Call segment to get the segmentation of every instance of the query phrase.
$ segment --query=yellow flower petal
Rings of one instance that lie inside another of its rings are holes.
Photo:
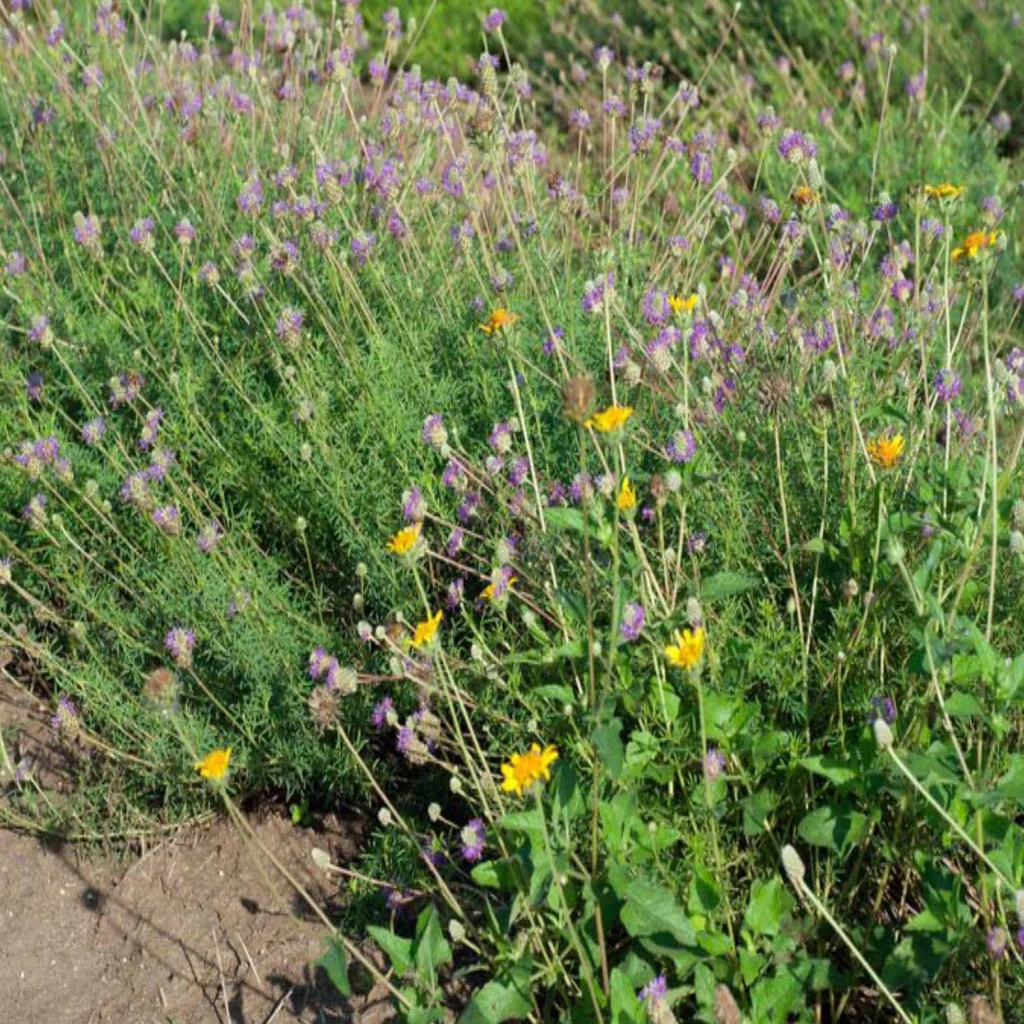
[[[592,417],[585,421],[584,425],[602,433],[606,433],[621,429],[632,415],[633,411],[632,407],[622,406],[615,404],[602,411],[595,413]]]
[[[195,768],[203,778],[215,781],[221,781],[227,773],[232,750],[230,747],[225,749],[218,749],[210,752],[200,761],[195,764]]]
[[[538,744],[532,744],[529,750],[522,754],[513,754],[509,762],[500,766],[503,777],[501,787],[503,791],[521,795],[539,780],[548,781],[551,775],[550,767],[558,758],[558,751],[554,746],[548,745],[542,750]]]

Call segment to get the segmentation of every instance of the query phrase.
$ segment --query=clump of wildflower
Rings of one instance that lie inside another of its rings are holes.
[[[404,519],[410,523],[421,523],[426,515],[427,509],[426,502],[419,487],[413,486],[402,493],[402,511]]]
[[[79,211],[75,213],[73,220],[74,226],[73,239],[85,249],[96,260],[102,259],[104,254],[100,237],[100,221],[98,217],[85,215]]]
[[[980,253],[997,245],[999,240],[998,232],[975,231],[968,234],[961,245],[953,250],[951,255],[954,260],[960,260],[961,258],[976,259]]]
[[[499,568],[492,572],[490,581],[482,593],[482,599],[496,605],[504,599],[518,581],[518,577],[514,575],[512,568],[506,565]]]
[[[178,666],[186,669],[191,667],[196,639],[194,631],[190,628],[177,626],[168,631],[165,637],[164,646]]]
[[[896,467],[900,461],[905,447],[905,442],[902,434],[897,434],[890,437],[883,436],[869,439],[866,445],[866,451],[872,463],[876,466],[883,469],[891,469]]]
[[[939,370],[934,382],[935,393],[941,401],[948,403],[961,394],[962,384],[960,377],[950,369]]]
[[[719,779],[725,771],[727,764],[724,754],[714,746],[712,745],[707,748],[702,761],[704,778],[709,782],[713,782]]]
[[[232,749],[228,747],[214,750],[205,755],[202,760],[196,762],[194,766],[202,778],[215,782],[222,782],[228,773]]]
[[[924,185],[923,192],[926,198],[933,198],[942,201],[948,201],[959,199],[965,191],[965,186],[957,186],[948,182],[944,182],[937,185]]]
[[[492,311],[485,322],[479,325],[479,329],[488,335],[492,335],[513,325],[519,320],[519,315],[502,308],[497,308]]]
[[[216,548],[223,536],[223,531],[220,523],[215,519],[207,522],[200,530],[197,537],[197,546],[200,552],[204,554],[209,554]]]
[[[639,999],[650,1007],[662,1002],[666,997],[668,989],[666,976],[660,973],[646,985],[642,987],[639,993]]]
[[[423,440],[439,451],[447,445],[448,435],[441,414],[432,414],[425,419],[422,432]]]
[[[697,448],[694,436],[689,430],[677,430],[666,444],[665,455],[673,462],[685,464],[690,462],[694,458]]]
[[[151,253],[155,247],[154,231],[155,225],[153,219],[147,216],[136,221],[129,232],[130,242],[144,252]]]
[[[630,482],[628,476],[623,478],[616,500],[616,508],[621,512],[627,512],[632,510],[636,507],[637,501],[636,490]]]
[[[676,643],[665,647],[664,652],[670,664],[687,671],[692,670],[700,662],[705,646],[705,630],[699,626],[692,630],[688,628],[676,633]]]
[[[44,349],[49,348],[52,343],[53,337],[50,318],[45,315],[38,315],[33,321],[27,333],[28,340],[39,345]]]
[[[379,702],[375,706],[371,714],[371,722],[377,731],[383,730],[385,726],[393,722],[397,722],[397,716],[395,712],[393,701],[390,696],[386,696]]]
[[[895,723],[897,715],[896,705],[892,697],[887,695],[881,696],[875,695],[870,700],[871,708],[868,715],[868,724],[873,725],[876,720],[880,718],[887,724],[891,725]]]
[[[558,751],[554,746],[548,745],[542,750],[538,744],[532,744],[530,749],[522,754],[513,754],[509,762],[501,765],[503,780],[501,786],[503,791],[521,796],[538,781],[549,781],[551,774],[551,766],[558,758]]]
[[[155,508],[151,514],[152,521],[166,535],[172,537],[179,536],[181,527],[180,512],[176,505],[170,504]]]

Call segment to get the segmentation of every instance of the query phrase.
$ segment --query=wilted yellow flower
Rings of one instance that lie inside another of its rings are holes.
[[[637,501],[635,488],[631,484],[627,475],[623,480],[616,501],[616,506],[620,512],[625,512],[633,509],[636,505]]]
[[[410,646],[418,649],[430,643],[436,634],[443,616],[443,612],[439,609],[434,615],[416,624],[414,635],[408,642]]]
[[[210,752],[200,761],[195,764],[195,768],[203,778],[219,782],[227,775],[231,754],[231,747],[224,749],[218,749]]]
[[[695,630],[685,629],[680,633],[676,632],[676,644],[665,647],[664,651],[667,658],[672,665],[687,670],[694,668],[701,659],[705,644],[705,630],[698,626]]]
[[[675,315],[681,312],[689,313],[693,311],[699,301],[699,297],[697,293],[693,293],[689,296],[685,297],[670,295],[668,299],[670,308]]]
[[[388,542],[387,549],[391,552],[398,555],[406,555],[412,550],[419,538],[422,524],[417,523],[399,530]]]
[[[504,328],[512,325],[519,320],[519,315],[502,308],[497,308],[491,312],[486,322],[479,325],[480,329],[486,334],[491,335]]]
[[[884,469],[890,469],[895,467],[901,458],[905,445],[904,438],[900,433],[890,437],[871,438],[866,445],[868,455],[873,464]]]
[[[503,791],[521,795],[538,780],[550,780],[550,767],[558,758],[558,751],[554,746],[548,745],[542,750],[538,744],[533,744],[527,753],[512,755],[510,762],[501,766],[503,779],[501,787]]]
[[[606,409],[598,412],[585,421],[584,425],[602,433],[606,433],[621,429],[633,413],[632,407],[615,404]]]
[[[968,234],[962,245],[952,251],[952,259],[957,260],[965,256],[971,259],[976,258],[981,250],[995,246],[999,237],[998,232],[975,231]]]
[[[965,192],[965,186],[958,186],[945,182],[935,186],[925,185],[923,191],[926,197],[931,198],[936,198],[940,200],[947,200],[959,198]]]
[[[500,575],[498,578],[487,585],[482,593],[482,599],[490,601],[496,601],[503,597],[507,592],[511,590],[518,581],[518,577],[513,575],[510,576]]]
[[[812,205],[818,201],[819,195],[815,190],[807,186],[798,186],[793,191],[792,196],[795,203],[799,206],[807,206]]]

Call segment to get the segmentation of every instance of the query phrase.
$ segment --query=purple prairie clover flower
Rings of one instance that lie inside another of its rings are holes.
[[[586,503],[593,499],[595,492],[593,482],[590,475],[585,472],[579,472],[570,483],[569,492],[571,501],[575,504],[581,504]]]
[[[696,454],[697,448],[694,436],[689,430],[680,429],[675,432],[666,445],[665,454],[670,461],[678,463],[690,463]]]
[[[27,333],[28,340],[34,343],[39,344],[43,347],[48,347],[52,339],[51,322],[49,317],[45,315],[39,315],[33,321]]]
[[[1005,214],[1005,208],[1000,198],[996,195],[991,195],[984,198],[981,203],[982,209],[982,220],[985,225],[989,227],[993,227],[1001,221]]]
[[[167,448],[158,448],[151,455],[150,466],[143,473],[144,477],[151,482],[158,483],[163,480],[176,458],[174,452]]]
[[[1015,285],[1012,291],[1012,296],[1015,302],[1019,304],[1024,304],[1024,282]]]
[[[449,535],[446,545],[446,550],[448,557],[454,559],[461,549],[464,543],[465,537],[465,531],[460,527],[455,527]]]
[[[397,41],[401,39],[402,35],[402,24],[400,10],[396,7],[391,7],[384,11],[382,17],[382,23],[388,36]]]
[[[506,422],[495,424],[489,436],[488,442],[493,451],[498,455],[502,455],[508,453],[512,446],[512,425]]]
[[[710,154],[702,150],[698,150],[692,153],[690,161],[690,172],[695,183],[703,187],[709,187],[713,180],[713,168]]]
[[[198,278],[200,282],[208,285],[211,287],[215,287],[219,284],[220,274],[218,267],[213,261],[208,261],[203,263],[198,272]]]
[[[197,546],[199,551],[203,554],[210,554],[218,545],[223,537],[223,531],[220,523],[215,519],[209,521],[202,527],[197,536]]]
[[[477,862],[482,859],[486,837],[486,828],[482,820],[478,818],[472,818],[460,832],[461,855],[464,860],[471,863]]]
[[[987,932],[986,939],[986,947],[990,955],[993,959],[1000,960],[1006,955],[1008,947],[1009,937],[1005,929],[1001,927],[993,927]]]
[[[506,12],[502,9],[493,7],[483,20],[483,28],[485,32],[490,33],[498,31],[507,18]]]
[[[403,725],[398,731],[396,742],[396,748],[399,753],[406,754],[410,753],[417,739],[413,728],[408,725]]]
[[[188,247],[194,240],[196,236],[196,229],[188,219],[183,219],[174,226],[173,233],[183,247]]]
[[[719,779],[725,771],[727,764],[726,759],[722,752],[712,745],[707,748],[702,760],[703,775],[708,783],[713,782]]]
[[[103,73],[99,67],[95,65],[87,65],[82,69],[81,76],[82,84],[87,91],[96,92],[102,87],[104,79]]]
[[[706,549],[708,541],[708,537],[706,531],[698,530],[688,535],[686,542],[689,553],[696,555],[702,554]]]
[[[175,626],[165,635],[164,646],[178,666],[186,669],[191,667],[196,639],[194,631],[190,628]]]
[[[290,348],[294,348],[300,340],[304,321],[304,315],[302,311],[286,305],[282,310],[276,321],[275,329],[277,337]]]
[[[116,376],[109,381],[111,407],[116,408],[133,403],[138,397],[145,382],[141,375],[134,371],[127,371]]]
[[[402,493],[402,508],[403,518],[409,523],[421,522],[425,517],[427,510],[426,502],[419,487],[413,486]]]
[[[435,836],[431,836],[424,840],[421,850],[422,855],[425,860],[436,868],[444,866],[447,862],[447,857],[441,845],[441,840]]]
[[[13,779],[16,784],[20,784],[25,782],[30,778],[31,772],[35,764],[35,760],[30,756],[26,755],[20,759],[15,768]]]
[[[273,247],[271,254],[271,266],[277,272],[285,276],[289,276],[293,274],[299,262],[299,249],[296,243],[290,240],[286,240]]]
[[[247,214],[257,213],[262,205],[264,197],[263,185],[258,176],[253,175],[247,180],[240,191],[236,201],[240,211]]]
[[[143,451],[147,451],[151,449],[158,439],[160,425],[163,417],[162,408],[158,405],[147,414],[142,432],[137,442],[138,447]]]
[[[542,344],[542,350],[546,356],[552,356],[558,348],[561,341],[564,337],[564,328],[558,326],[554,326],[550,334],[544,340]]]
[[[888,223],[895,219],[898,213],[898,208],[897,204],[886,198],[883,199],[873,210],[871,216],[872,221],[880,223]]]
[[[151,514],[152,521],[165,535],[172,537],[180,535],[181,526],[179,509],[174,504],[156,507]]]
[[[463,493],[468,487],[469,479],[466,468],[460,460],[454,457],[449,459],[442,473],[441,481],[444,487]]]
[[[382,731],[389,722],[394,713],[394,705],[391,696],[385,696],[382,700],[377,703],[373,709],[371,715],[371,723],[377,731]]]
[[[920,531],[920,535],[922,539],[929,539],[935,534],[935,528],[928,513],[925,513],[922,517],[922,521]]]
[[[476,513],[481,503],[481,497],[479,493],[471,491],[467,493],[458,508],[456,514],[459,522],[466,524]]]
[[[45,526],[46,518],[46,514],[47,498],[45,494],[39,493],[31,498],[28,503],[23,509],[23,516],[31,528],[36,529],[40,529]]]
[[[638,639],[644,627],[645,621],[645,609],[642,604],[634,602],[626,605],[620,626],[620,636],[629,643]]]
[[[124,501],[142,509],[150,506],[152,500],[149,485],[149,477],[147,471],[138,471],[129,475],[124,481],[120,489],[120,496]]]
[[[5,273],[8,277],[15,278],[21,276],[25,271],[27,267],[27,259],[21,251],[15,250],[8,254],[4,264]]]
[[[905,80],[904,87],[905,93],[912,102],[919,103],[924,100],[927,82],[927,71],[923,70],[917,74],[909,77]]]
[[[44,385],[44,377],[39,371],[32,371],[26,379],[25,384],[26,395],[29,401],[37,403],[42,401]]]
[[[761,214],[767,222],[775,224],[779,223],[781,219],[781,212],[777,202],[769,197],[761,197],[758,201],[758,206]]]
[[[961,379],[952,369],[942,369],[936,376],[934,383],[934,391],[941,401],[948,403],[960,395],[962,387]]]
[[[74,738],[80,727],[80,712],[75,702],[65,695],[61,695],[58,700],[57,708],[51,716],[50,721],[51,728],[60,735],[69,739]]]
[[[504,460],[500,457],[496,455],[491,455],[485,458],[484,467],[487,475],[493,478],[498,476],[502,471],[504,467]]]
[[[422,431],[422,439],[434,448],[439,451],[447,445],[448,435],[441,414],[432,414],[425,419]]]
[[[321,679],[329,669],[332,659],[323,647],[317,647],[310,653],[308,664],[308,673],[311,679],[315,681]]]
[[[390,236],[397,241],[404,239],[408,232],[407,226],[398,210],[392,210],[389,214],[387,221],[387,229]]]
[[[870,701],[871,707],[868,714],[868,724],[872,725],[876,720],[880,719],[890,726],[896,721],[897,713],[895,702],[891,696],[885,695],[883,696],[873,696]]]
[[[767,136],[773,133],[781,124],[781,119],[773,107],[770,106],[758,114],[756,120],[762,135]]]
[[[581,302],[581,307],[584,312],[593,314],[602,313],[607,293],[613,289],[615,282],[615,275],[613,271],[609,271],[603,277],[587,282]]]
[[[75,225],[73,235],[75,242],[87,249],[93,254],[102,253],[100,246],[100,223],[98,218],[77,212],[73,219]]]
[[[661,326],[670,319],[672,312],[668,295],[665,290],[651,287],[647,290],[642,301],[642,310],[647,323],[652,326]]]
[[[913,281],[904,277],[898,277],[892,284],[890,288],[890,293],[895,300],[901,303],[906,303],[913,297]]]
[[[818,149],[813,137],[807,136],[795,129],[788,129],[783,132],[778,145],[778,151],[780,156],[789,163],[796,165],[806,164],[809,160],[817,156]]]
[[[129,232],[129,237],[132,244],[146,252],[152,252],[154,247],[154,233],[155,225],[153,219],[148,216],[139,219],[135,222]]]
[[[446,592],[445,601],[446,608],[451,612],[456,611],[460,606],[463,600],[465,585],[465,581],[462,577],[458,577],[449,584]]]
[[[665,975],[657,975],[654,979],[642,988],[639,993],[639,999],[650,1007],[658,1004],[664,1000],[667,994],[667,980]]]
[[[581,108],[576,108],[571,114],[569,119],[571,127],[582,133],[586,131],[590,128],[592,121],[591,115],[585,110]]]
[[[529,473],[530,465],[529,459],[523,455],[513,460],[509,468],[508,476],[509,484],[513,487],[519,487],[526,479]]]
[[[1012,128],[1012,120],[1007,111],[999,111],[991,117],[990,124],[997,133],[1003,135],[1009,133]]]
[[[13,578],[12,573],[12,567],[13,563],[10,557],[0,558],[0,586],[6,586],[11,584]]]

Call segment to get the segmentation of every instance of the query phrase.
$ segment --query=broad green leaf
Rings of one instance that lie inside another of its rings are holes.
[[[624,764],[625,753],[621,737],[622,723],[620,719],[614,717],[611,721],[594,729],[592,739],[604,769],[608,772],[612,779],[617,780],[621,777]]]
[[[326,952],[315,963],[324,969],[333,985],[341,995],[347,997],[352,995],[347,973],[347,962],[344,949],[340,941],[332,937],[327,940],[328,947]]]
[[[505,1021],[526,1018],[533,1010],[533,1004],[515,984],[491,980],[474,994],[466,1009],[459,1018],[459,1024],[501,1024]]]
[[[401,977],[412,968],[412,949],[413,943],[411,939],[398,936],[388,929],[380,926],[367,926],[367,932],[388,958],[397,975]]]
[[[634,879],[625,888],[625,903],[619,917],[623,926],[630,935],[639,938],[655,938],[659,946],[666,947],[669,939],[679,946],[696,946],[696,930],[683,910],[676,902],[672,891],[659,884],[642,879]]]
[[[794,903],[792,896],[787,891],[780,878],[776,876],[768,880],[755,880],[752,885],[750,899],[744,918],[744,925],[755,935],[775,936],[780,930],[784,916],[788,914]]]
[[[820,755],[801,759],[799,763],[809,771],[815,774],[825,777],[835,784],[841,786],[850,782],[857,777],[858,771],[847,762],[831,755]]]
[[[610,980],[611,1024],[637,1024],[648,1019],[648,1014],[638,997],[636,989],[630,979],[623,971],[617,967],[612,970]]]
[[[438,968],[452,961],[452,952],[443,930],[439,914],[435,906],[431,905],[422,911],[417,920],[416,937],[413,949],[417,975],[421,982],[431,989],[436,988]]]
[[[861,841],[868,832],[868,819],[864,814],[839,806],[825,805],[812,811],[801,820],[797,827],[797,831],[800,837],[810,844],[824,847],[837,851],[844,852]]]
[[[761,585],[761,581],[758,577],[736,572],[724,571],[715,574],[704,580],[700,590],[700,594],[704,602],[742,594]]]

